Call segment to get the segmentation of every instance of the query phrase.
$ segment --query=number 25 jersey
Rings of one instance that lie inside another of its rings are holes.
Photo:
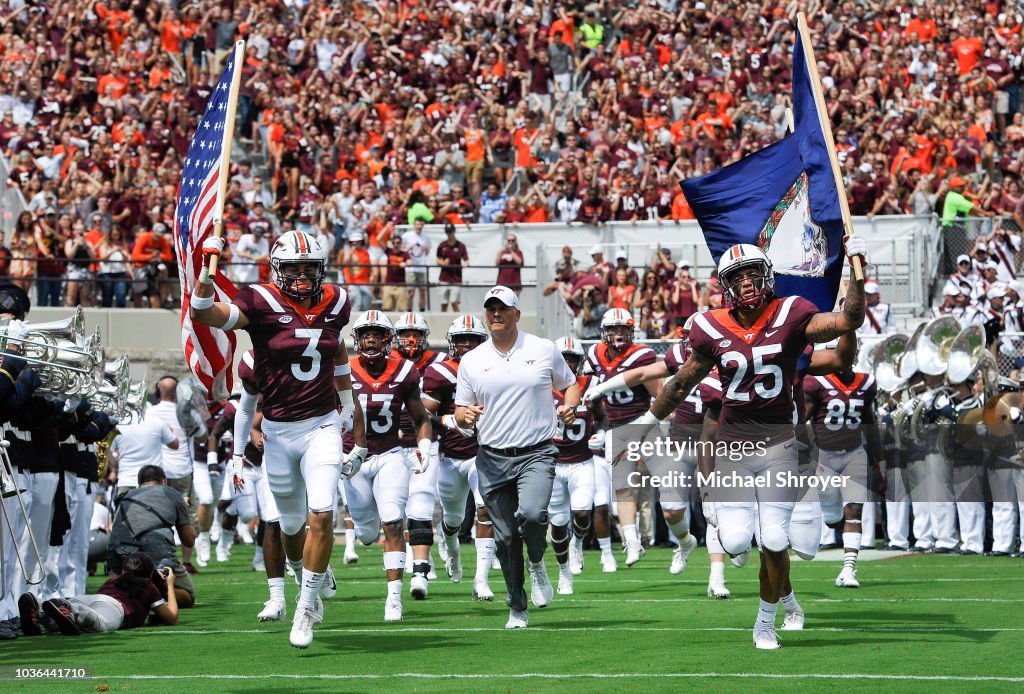
[[[696,315],[690,333],[690,344],[693,350],[717,364],[723,394],[718,437],[719,441],[780,441],[793,436],[793,386],[798,360],[808,342],[805,335],[807,324],[818,311],[810,301],[798,296],[773,299],[755,324],[747,330],[734,321],[730,309],[719,309]]]
[[[346,290],[335,285],[324,284],[319,303],[306,309],[286,296],[273,284],[255,284],[241,288],[232,301],[247,318],[249,322],[245,329],[251,337],[254,355],[253,372],[260,393],[263,415],[271,421],[292,422],[318,417],[337,409],[337,395],[334,383],[334,370],[343,327],[349,322],[351,307]]]

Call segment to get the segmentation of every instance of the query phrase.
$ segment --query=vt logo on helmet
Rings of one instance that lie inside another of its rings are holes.
[[[289,231],[280,237],[272,247],[270,264],[275,284],[283,294],[296,299],[305,299],[316,295],[321,289],[325,275],[327,260],[325,252],[314,238],[305,232]]]
[[[751,244],[738,244],[729,248],[721,257],[718,267],[718,275],[726,297],[734,308],[745,311],[752,311],[758,309],[773,298],[775,289],[775,280],[771,262],[763,251]]]
[[[394,337],[394,328],[389,318],[383,312],[375,310],[369,310],[360,315],[353,325],[351,331],[354,349],[359,355],[361,360],[365,362],[375,362],[386,357],[390,349],[390,345]]]

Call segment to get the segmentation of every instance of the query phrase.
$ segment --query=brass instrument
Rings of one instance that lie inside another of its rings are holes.
[[[86,338],[82,308],[78,307],[75,314],[65,319],[38,324],[29,324],[27,334],[22,338],[7,337],[6,322],[0,325],[0,349],[6,349],[9,343],[18,344],[20,348],[19,358],[34,367],[41,380],[39,394],[60,397],[71,395],[82,397],[90,397],[99,385],[102,349],[98,342],[98,333],[91,338]]]

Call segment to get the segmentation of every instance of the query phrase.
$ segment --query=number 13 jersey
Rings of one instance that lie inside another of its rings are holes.
[[[335,285],[324,284],[319,303],[307,309],[283,294],[273,284],[256,284],[241,288],[232,301],[249,321],[246,329],[252,339],[254,356],[253,372],[260,393],[263,415],[271,421],[294,422],[321,416],[337,409],[337,395],[334,383],[334,370],[343,327],[349,322],[351,307],[346,290]]]
[[[717,366],[722,388],[722,403],[718,441],[765,441],[773,443],[793,436],[793,386],[798,360],[808,342],[805,335],[807,324],[818,311],[811,302],[801,297],[792,296],[784,299],[773,299],[755,325],[747,330],[736,323],[728,309],[719,309],[695,315],[689,338],[692,349],[714,362]]]

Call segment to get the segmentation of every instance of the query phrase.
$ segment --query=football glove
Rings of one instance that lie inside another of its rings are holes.
[[[351,390],[341,390],[337,392],[341,409],[340,413],[342,434],[353,430],[355,406]]]
[[[588,439],[588,448],[592,451],[598,453],[603,453],[605,449],[605,444],[606,434],[604,430],[599,430]]]
[[[475,430],[462,427],[458,424],[453,414],[446,414],[441,417],[441,423],[445,428],[459,433],[466,438],[473,438],[476,434]]]
[[[706,523],[711,526],[718,527],[717,508],[716,502],[710,501],[708,492],[704,492],[701,502],[702,504],[702,510]]]
[[[352,450],[344,456],[341,466],[341,475],[342,479],[349,480],[357,475],[366,457],[368,449],[354,444]]]
[[[410,464],[410,470],[415,474],[421,474],[428,469],[430,461],[430,453],[431,443],[429,439],[420,439],[415,450],[415,455],[411,457],[407,457],[407,463]]]
[[[237,494],[243,494],[245,482],[243,475],[243,457],[239,455],[233,455],[228,467],[228,476],[231,478],[233,491]]]
[[[853,257],[858,256],[862,257],[864,263],[866,260],[867,245],[864,238],[854,235],[850,235],[845,240],[845,248],[847,257],[852,259]]]

